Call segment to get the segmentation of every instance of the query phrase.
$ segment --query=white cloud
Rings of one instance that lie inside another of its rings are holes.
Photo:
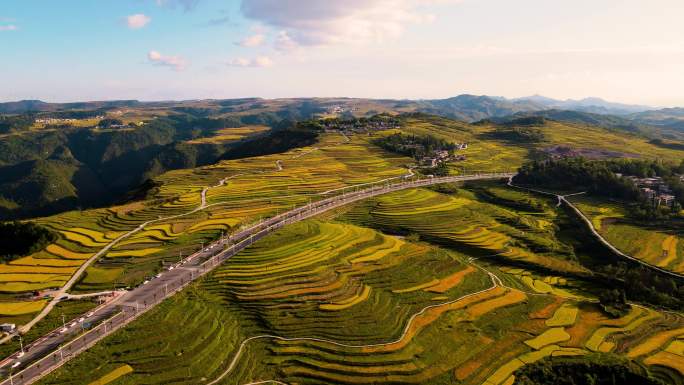
[[[136,14],[128,16],[127,15],[126,21],[129,29],[138,29],[142,28],[148,24],[151,20],[151,18],[143,14]]]
[[[275,48],[280,51],[291,51],[297,48],[298,44],[290,37],[287,31],[280,31],[276,37],[275,44]]]
[[[239,42],[237,44],[244,47],[255,47],[260,46],[265,42],[266,38],[264,34],[258,33],[251,36],[249,36],[245,38]]]
[[[349,0],[343,1],[299,0],[242,0],[241,11],[247,17],[272,27],[280,31],[275,46],[280,49],[290,49],[296,45],[311,46],[320,45],[381,42],[401,36],[407,25],[432,21],[434,16],[424,11],[422,6],[436,0]]]
[[[248,59],[243,57],[234,58],[236,59],[227,60],[226,65],[236,67],[261,67],[261,68],[274,66],[273,60],[269,57],[265,56],[258,56],[252,59]]]
[[[7,24],[9,25],[0,25],[0,31],[14,31],[18,30],[18,27],[16,25],[12,24]]]
[[[270,67],[274,65],[274,64],[273,60],[269,57],[265,56],[257,56],[253,61],[253,66],[258,67]]]
[[[151,63],[155,65],[162,66],[170,67],[177,71],[183,71],[187,66],[185,59],[179,56],[167,56],[163,55],[157,51],[150,51],[148,54],[148,58]]]

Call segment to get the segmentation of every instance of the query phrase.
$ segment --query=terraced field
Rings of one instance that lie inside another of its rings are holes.
[[[597,350],[633,357],[662,378],[679,381],[683,377],[677,371],[684,317],[635,306],[625,317],[610,320],[593,302],[509,287],[467,258],[457,245],[449,249],[338,221],[308,220],[279,230],[236,256],[207,277],[69,363],[64,368],[42,380],[41,384],[76,384],[97,380],[126,366],[132,368],[116,380],[117,384],[207,383],[236,384],[271,382],[314,384],[418,383],[511,384],[515,369],[548,356],[584,355]],[[350,210],[337,217],[345,220],[356,210]],[[427,190],[411,190],[411,194],[433,194]],[[511,272],[507,279],[525,272]]]
[[[613,132],[597,127],[566,122],[548,121],[538,128],[543,132],[545,139],[538,143],[512,143],[497,139],[490,135],[497,127],[488,123],[470,124],[433,116],[423,116],[407,119],[403,131],[419,135],[428,134],[451,141],[468,143],[468,149],[460,152],[467,156],[467,160],[452,164],[452,172],[458,172],[464,167],[468,170],[500,170],[504,166],[512,170],[520,166],[532,151],[545,149],[555,145],[561,145],[577,149],[596,150],[600,152],[610,152],[632,157],[636,156],[653,159],[657,158],[678,163],[683,156],[680,150],[657,146],[642,137],[621,132]]]
[[[60,239],[42,251],[0,266],[0,292],[12,297],[23,293],[59,288],[67,282],[81,265],[105,247],[114,246],[90,266],[72,291],[89,292],[137,284],[160,269],[162,265],[197,250],[202,244],[281,211],[325,197],[327,191],[336,192],[347,186],[400,177],[408,172],[403,166],[407,159],[388,154],[372,145],[363,137],[350,141],[339,134],[323,135],[316,146],[294,150],[289,153],[224,162],[202,168],[169,172],[157,178],[160,186],[147,200],[109,208],[66,213],[35,220],[60,234]],[[27,304],[22,308],[36,311],[41,306]],[[16,319],[17,323],[26,322],[23,316]],[[206,193],[204,200],[202,190],[211,186]]]
[[[187,142],[192,144],[211,143],[223,143],[237,141],[259,133],[263,133],[269,130],[270,128],[266,126],[245,126],[247,127],[231,128],[226,128],[218,130],[213,136],[204,138],[195,139]]]
[[[563,272],[580,272],[584,270],[568,253],[568,249],[555,238],[554,228],[550,224],[556,214],[551,208],[541,212],[527,212],[508,206],[497,205],[478,199],[473,191],[463,190],[451,195],[425,189],[415,189],[402,191],[378,197],[368,203],[344,214],[343,219],[400,234],[419,234],[421,238],[449,246],[467,250],[475,256],[493,256],[511,263],[521,263]],[[548,207],[543,203],[539,203],[539,207]],[[528,196],[524,199],[532,199]]]
[[[400,191],[371,199],[277,231],[236,256],[201,281],[156,308],[43,380],[43,384],[111,383],[116,384],[168,384],[345,383],[512,384],[514,370],[545,357],[607,352],[625,356],[651,369],[658,377],[677,384],[683,383],[682,344],[684,317],[635,306],[621,319],[609,319],[575,277],[588,273],[560,234],[554,203],[499,184],[479,184],[458,188],[451,186]],[[72,291],[89,292],[135,284],[222,234],[234,232],[258,220],[351,187],[405,176],[411,159],[389,154],[370,144],[371,137],[355,136],[349,141],[340,135],[326,134],[313,146],[281,154],[221,162],[211,166],[165,173],[156,179],[159,185],[147,200],[110,208],[66,213],[36,221],[60,233],[60,239],[45,250],[0,266],[0,291],[8,304],[1,319],[23,323],[44,305],[44,300],[19,301],[14,296],[62,286],[91,256],[112,245],[87,271]],[[491,127],[476,128],[453,122],[444,125],[435,120],[410,122],[405,131],[432,134],[470,143],[467,161],[452,167],[454,174],[461,168],[502,171],[519,165],[533,148],[480,139]],[[683,242],[670,234],[656,240],[660,248],[633,251],[675,270],[681,261]],[[589,147],[597,134],[564,124],[556,128],[571,136],[571,143]],[[620,218],[619,206],[593,214],[595,223],[614,227],[602,218]],[[647,153],[667,157],[673,155],[632,139],[624,143],[643,147]],[[54,313],[45,321],[52,326]]]
[[[627,316],[616,320],[607,317],[563,276],[538,276],[519,268],[503,267],[492,282],[479,265],[466,262],[468,257],[501,251],[510,239],[518,239],[518,247],[549,267],[575,267],[560,263],[550,255],[531,253],[536,236],[553,239],[553,210],[523,214],[526,236],[516,227],[505,223],[506,213],[518,212],[508,206],[497,206],[476,198],[477,188],[447,194],[421,188],[385,195],[326,216],[328,221],[311,220],[281,230],[241,253],[202,282],[131,326],[124,334],[112,337],[43,383],[77,383],[78,376],[97,379],[126,364],[134,370],[119,379],[120,383],[162,383],[181,378],[187,383],[249,383],[270,380],[292,383],[422,383],[511,384],[515,369],[548,356],[581,355],[596,351],[624,354],[653,338],[655,348],[633,355],[663,378],[677,379],[676,340],[684,318],[635,306]],[[385,235],[358,223],[398,233],[415,233],[448,249],[407,238]],[[479,224],[494,241],[479,232],[470,235],[459,229],[460,221]],[[546,207],[525,194],[508,197],[518,206],[524,203]],[[172,330],[175,322],[189,327],[162,337],[150,325]],[[178,347],[187,339],[212,343]],[[496,186],[484,186],[493,194],[505,194]],[[499,262],[517,262],[504,252]],[[147,352],[165,346],[153,359]],[[202,364],[190,363],[202,356]]]
[[[197,169],[172,171],[156,178],[161,185],[149,200],[111,208],[68,213],[36,220],[61,233],[62,239],[44,251],[0,267],[0,292],[17,293],[54,288],[64,284],[80,264],[119,236],[148,221],[154,221],[143,230],[121,241],[103,258],[90,268],[75,290],[86,291],[136,284],[158,269],[161,263],[173,260],[196,249],[202,243],[258,219],[320,197],[321,193],[338,191],[346,186],[399,177],[407,172],[402,166],[411,162],[407,158],[391,155],[369,144],[371,138],[355,137],[347,144],[340,135],[328,134],[312,147],[297,149],[285,154],[228,161]],[[403,130],[412,133],[433,135],[452,140],[469,142],[468,161],[454,165],[453,172],[460,172],[461,165],[469,169],[501,170],[515,167],[523,161],[529,149],[491,140],[482,140],[481,136],[493,128],[486,126],[474,126],[439,118],[426,119],[409,119]],[[521,237],[493,224],[491,220],[473,221],[470,229],[463,220],[458,231],[449,236],[455,240],[485,250],[500,252],[505,242]],[[660,242],[662,248],[635,252],[649,255],[643,257],[676,271],[682,268],[682,242],[664,237]],[[590,146],[598,133],[570,125],[553,127],[579,146]],[[623,137],[620,143],[628,144],[647,154],[668,159],[675,156],[675,152]],[[509,247],[509,257],[541,264],[550,263],[550,259],[532,255],[519,248]],[[225,185],[208,190],[206,209],[189,214],[202,203],[201,190],[227,177]],[[509,214],[507,219],[512,221],[517,214]],[[175,217],[172,221],[159,218]],[[501,231],[490,235],[492,229]],[[541,236],[534,242],[542,242]]]
[[[625,209],[618,204],[603,201],[593,198],[586,198],[572,197],[572,202],[586,215],[591,219],[597,231],[620,250],[634,257],[656,266],[678,273],[684,273],[684,236],[681,229],[674,227],[670,229],[662,227],[657,228],[647,227],[625,217]]]

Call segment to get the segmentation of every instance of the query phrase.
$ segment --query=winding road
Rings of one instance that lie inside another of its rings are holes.
[[[233,370],[243,352],[244,348],[249,342],[260,339],[271,339],[283,341],[307,341],[318,342],[346,348],[369,348],[386,346],[395,344],[401,342],[409,334],[411,325],[417,317],[431,309],[449,305],[459,302],[463,300],[495,289],[503,285],[501,281],[497,276],[475,264],[474,265],[488,274],[493,285],[482,290],[464,295],[458,298],[442,303],[429,305],[412,315],[407,322],[401,335],[396,340],[381,343],[371,344],[346,344],[327,339],[304,337],[290,338],[274,335],[267,334],[250,337],[244,340],[240,345],[228,368],[218,377],[206,385],[213,385],[219,382]],[[272,379],[270,382],[279,382]],[[249,384],[257,384],[253,382]]]
[[[684,278],[684,274],[677,273],[661,268],[629,255],[621,251],[601,235],[594,226],[592,221],[578,208],[573,203],[567,199],[567,197],[585,194],[585,192],[581,192],[570,194],[562,195],[551,192],[515,185],[512,181],[514,176],[510,176],[508,182],[508,186],[541,194],[553,196],[557,198],[558,202],[557,207],[564,203],[575,212],[585,223],[593,235],[604,245],[614,253],[624,258],[640,264],[651,269],[655,270],[670,276],[678,278]]]
[[[683,276],[651,265],[623,253],[613,246],[598,233],[589,219],[565,197],[576,194],[563,195],[514,185],[512,181],[514,173],[489,173],[413,180],[405,180],[407,176],[395,184],[390,180],[383,180],[364,188],[359,188],[366,185],[352,186],[339,190],[338,194],[277,215],[211,244],[204,249],[188,257],[173,270],[164,272],[161,277],[121,295],[117,299],[98,308],[89,315],[88,321],[97,325],[85,333],[79,334],[81,330],[75,322],[65,330],[55,330],[34,343],[21,361],[14,355],[14,362],[34,362],[10,379],[3,381],[0,385],[19,385],[30,384],[64,364],[99,341],[127,324],[213,269],[256,241],[286,225],[306,219],[332,209],[360,200],[405,189],[421,187],[443,183],[508,178],[509,186],[556,197],[559,205],[566,204],[582,218],[596,237],[618,255],[679,278]],[[505,287],[496,275],[483,269],[490,277],[492,284],[490,288],[447,302],[428,306],[412,316],[408,321],[402,334],[397,341],[367,345],[350,345],[328,340],[312,338],[290,338],[273,335],[262,335],[250,337],[243,341],[227,369],[210,384],[215,384],[231,372],[237,364],[246,345],[256,339],[310,340],[347,347],[370,347],[392,344],[404,338],[415,318],[431,308],[447,305],[501,286]],[[224,178],[217,185],[203,188],[201,195],[201,205],[189,212],[146,222],[116,239],[88,260],[89,264],[108,250],[117,242],[154,222],[184,216],[212,206],[207,204],[206,194],[209,189],[224,185],[229,178]],[[74,277],[59,291],[63,295],[79,279]],[[273,383],[282,383],[274,380],[259,381],[250,384]],[[58,301],[53,300],[50,304],[55,305]],[[76,273],[82,274],[84,267]]]
[[[161,277],[127,292],[88,315],[82,317],[92,324],[99,324],[87,332],[79,335],[81,325],[74,323],[65,330],[55,330],[32,345],[30,350],[21,358],[14,354],[9,361],[22,367],[27,362],[34,362],[11,378],[3,381],[0,385],[19,385],[30,384],[59,367],[65,362],[86,350],[104,337],[113,333],[193,281],[207,273],[243,249],[274,231],[288,224],[295,223],[335,208],[375,196],[405,189],[421,187],[444,183],[492,179],[502,179],[512,177],[510,173],[480,173],[472,175],[456,176],[401,181],[396,184],[389,181],[381,181],[376,185],[349,192],[342,190],[340,194],[307,204],[262,221],[227,238],[223,238],[209,245],[204,249],[188,257],[174,269],[163,273]],[[196,212],[210,206],[206,202],[206,193],[209,188],[202,190],[202,204],[190,212],[169,217],[148,221],[113,241],[96,255],[102,255],[121,239],[142,229],[150,223],[176,218]],[[222,185],[227,179],[223,179],[217,186]],[[68,288],[63,288],[61,292],[65,293]],[[74,283],[78,279],[71,278]],[[89,263],[95,260],[91,258]]]
[[[105,254],[113,247],[121,241],[142,230],[150,224],[161,221],[177,218],[183,216],[189,215],[204,209],[207,207],[206,194],[209,189],[223,186],[229,178],[224,178],[216,185],[204,188],[201,192],[201,202],[198,207],[189,212],[177,215],[157,219],[144,222],[132,230],[118,237],[105,246],[83,263],[63,286],[52,294],[52,298],[48,304],[30,321],[19,328],[19,332],[23,334],[29,331],[34,325],[45,317],[62,299],[73,286],[81,277],[86,270],[92,263]],[[14,336],[10,335],[0,340],[0,343],[4,343]]]

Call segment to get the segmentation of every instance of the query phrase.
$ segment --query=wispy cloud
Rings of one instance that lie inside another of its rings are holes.
[[[12,24],[9,24],[5,25],[0,25],[0,31],[14,31],[18,30],[18,27],[16,25]]]
[[[247,37],[236,43],[237,44],[244,47],[255,47],[260,46],[265,42],[266,38],[264,34],[257,33],[257,34],[252,35]]]
[[[126,17],[126,21],[128,28],[133,29],[139,29],[144,27],[151,22],[151,18],[143,14],[135,14]]]
[[[280,51],[291,51],[297,49],[298,45],[290,36],[287,31],[280,31],[277,35],[275,41],[275,48]]]
[[[169,67],[177,71],[184,71],[187,67],[187,63],[185,59],[180,56],[167,56],[163,55],[157,51],[150,51],[148,54],[148,59],[153,65]]]
[[[430,22],[435,16],[423,11],[423,4],[436,0],[349,0],[343,1],[297,0],[242,0],[241,11],[248,18],[258,21],[279,31],[276,48],[283,49],[291,49],[296,46],[310,46],[340,44],[381,42],[401,36],[407,26],[411,24]]]
[[[250,59],[242,57],[235,58],[228,61],[225,64],[229,66],[236,67],[258,67],[262,68],[266,67],[270,67],[274,65],[274,61],[270,57],[264,56],[257,56],[256,58]]]

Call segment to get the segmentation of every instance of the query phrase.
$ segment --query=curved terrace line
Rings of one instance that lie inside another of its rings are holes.
[[[295,337],[291,338],[267,334],[259,335],[247,338],[240,345],[228,368],[215,379],[206,385],[213,385],[217,383],[227,376],[234,368],[237,364],[247,344],[252,341],[262,339],[271,339],[283,341],[305,341],[318,342],[345,348],[368,348],[388,346],[401,342],[406,338],[415,319],[430,309],[437,308],[453,304],[463,300],[495,289],[498,287],[505,287],[496,275],[481,267],[475,264],[472,264],[488,274],[492,283],[491,287],[475,292],[467,294],[453,300],[438,304],[428,305],[412,315],[408,320],[401,335],[397,339],[387,342],[371,344],[347,344],[328,339],[309,337]]]
[[[514,175],[510,173],[478,173],[467,175],[443,177],[434,177],[418,180],[400,182],[395,184],[384,184],[346,193],[319,201],[297,208],[271,218],[261,221],[236,235],[236,239],[243,239],[237,244],[233,244],[230,248],[216,254],[211,258],[216,259],[213,266],[205,264],[204,274],[216,267],[219,261],[223,261],[262,237],[287,224],[294,223],[337,207],[368,198],[409,188],[418,188],[436,184],[474,180],[506,178]],[[180,217],[194,213],[209,207],[225,203],[206,204],[206,193],[209,189],[223,185],[227,179],[234,178],[238,174],[221,180],[218,185],[204,188],[202,192],[203,202],[196,208],[188,212],[145,222],[136,228],[114,240],[88,260],[88,265],[122,239],[135,233],[151,223]],[[44,369],[28,381],[32,382],[55,369],[57,367],[49,367]],[[184,286],[202,275],[198,274],[185,281]],[[211,245],[227,245],[223,239]],[[109,333],[103,334],[98,340],[115,331],[117,329],[110,329]],[[156,305],[155,303],[144,309],[145,312]],[[78,271],[79,275],[85,271],[86,266]],[[175,293],[174,291],[162,297],[167,298]],[[72,354],[69,359],[87,349]],[[77,278],[71,278],[71,285],[76,282]],[[351,185],[347,187],[352,189],[356,185]],[[334,145],[342,145],[342,141]],[[69,290],[62,288],[63,292]],[[499,279],[495,275],[493,279]],[[50,303],[54,306],[54,302]]]

